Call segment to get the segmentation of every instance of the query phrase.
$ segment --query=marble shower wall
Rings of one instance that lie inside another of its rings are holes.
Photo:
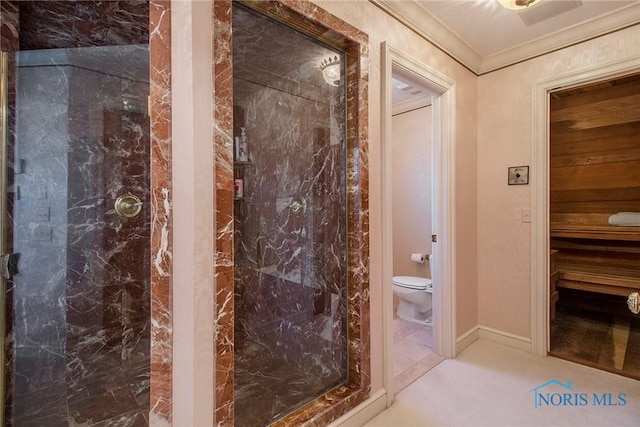
[[[89,1],[47,0],[45,1],[19,1],[20,50],[63,48],[116,45],[145,44],[149,42],[149,0],[99,1]]]
[[[0,0],[0,39],[2,51],[32,50],[43,49],[60,54],[56,48],[89,46],[149,44],[149,48],[128,46],[115,49],[135,61],[123,68],[116,52],[94,47],[90,55],[73,54],[57,66],[39,67],[32,63],[22,69],[20,78],[30,83],[19,85],[26,91],[42,91],[38,94],[22,92],[23,100],[35,95],[21,120],[36,120],[37,127],[22,130],[33,135],[16,142],[8,157],[10,176],[9,210],[15,206],[16,221],[27,221],[15,229],[15,244],[25,246],[20,264],[38,262],[38,269],[23,270],[8,291],[8,310],[14,309],[27,321],[8,325],[7,342],[16,344],[16,359],[8,352],[7,399],[16,398],[15,412],[48,425],[67,425],[72,419],[90,425],[107,422],[122,425],[146,425],[171,421],[171,315],[169,299],[171,283],[170,184],[171,138],[170,1],[61,1],[21,2]],[[113,212],[113,199],[125,189],[144,198],[143,213],[125,223]],[[10,56],[9,84],[9,129],[17,129],[15,60]],[[93,92],[103,88],[108,94],[99,100]],[[15,131],[9,131],[9,145],[14,144]],[[57,401],[62,407],[44,414]],[[26,310],[46,306],[35,315]],[[19,401],[17,395],[30,395],[30,400]],[[146,112],[149,92],[151,112]],[[60,124],[70,118],[67,128]]]
[[[18,58],[15,151],[14,250],[20,254],[20,274],[13,279],[13,360],[8,360],[14,385],[12,394],[14,423],[96,423],[117,416],[134,424],[147,419],[149,392],[149,162],[149,126],[145,102],[149,87],[146,74],[136,76],[136,67],[121,69],[119,74],[111,73],[101,64],[106,56],[120,65],[127,56],[148,57],[148,47],[127,46],[22,52]],[[141,196],[144,210],[135,218],[125,219],[114,213],[113,204],[117,196],[129,192]],[[34,400],[40,403],[34,410]]]
[[[171,301],[173,264],[172,221],[172,181],[171,177],[172,163],[172,119],[171,20],[171,0],[150,0],[149,5],[149,38],[150,120],[151,142],[150,153],[151,221],[151,349],[150,386],[150,424],[155,425],[171,424],[172,356],[172,312]]]
[[[0,0],[0,50],[4,52],[11,52],[19,50],[19,21],[18,4],[14,1]]]
[[[347,276],[346,295],[343,299],[347,315],[343,331],[348,342],[347,361],[348,378],[346,383],[318,397],[278,421],[273,425],[325,425],[368,397],[370,382],[369,371],[368,222],[367,97],[368,63],[368,36],[311,3],[299,0],[286,0],[273,2],[240,2],[304,31],[308,36],[346,53],[345,146],[346,177],[345,192],[347,243],[346,270],[335,270]],[[232,99],[243,99],[243,93],[234,93],[232,78],[234,57],[230,48],[235,44],[236,31],[231,31],[232,1],[218,0],[214,2],[214,25],[212,38],[214,46],[215,131],[216,245],[215,272],[216,276],[215,325],[216,377],[215,424],[230,425],[242,418],[241,412],[249,411],[246,405],[237,404],[233,393],[234,345],[242,346],[243,334],[234,340],[234,328],[241,332],[251,329],[235,328],[234,275],[234,210],[252,209],[238,206],[246,201],[233,201],[234,176],[237,172],[233,162],[234,120]],[[248,236],[256,245],[245,250],[248,262],[263,263],[258,269],[269,267],[274,272],[268,281],[287,285],[302,292],[307,289],[292,279],[303,280],[302,275],[307,274],[306,255],[292,250],[292,262],[271,264],[271,259],[277,259],[275,247],[268,249],[275,255],[263,254],[263,243],[275,244],[277,238],[266,239]],[[271,220],[273,225],[290,227],[281,234],[292,238],[290,231],[315,226],[312,221],[306,223],[299,218],[287,220],[284,211],[294,192],[303,189],[302,179],[298,188],[282,185],[279,189],[285,193],[278,204],[277,196],[270,210],[283,215]],[[320,292],[303,296],[309,305],[321,312],[331,306],[329,294]],[[330,130],[327,136],[326,129],[301,133],[316,143],[326,146],[326,140],[332,141]],[[252,197],[250,175],[247,171],[246,197]],[[309,161],[309,168],[320,168],[320,157]],[[336,154],[329,151],[319,153],[329,161]],[[316,280],[321,273],[311,268],[308,275]],[[246,315],[251,307],[239,306],[240,315]],[[264,46],[263,59],[269,60],[268,46]],[[343,278],[327,278],[326,282],[339,283]],[[316,198],[313,208],[321,210],[323,206]],[[327,185],[338,185],[327,177],[323,177]],[[274,68],[264,68],[262,74],[269,75]],[[287,254],[294,247],[286,246],[282,253]],[[246,234],[257,232],[259,227],[252,231],[238,230]],[[317,245],[327,244],[318,236]],[[261,32],[254,28],[252,34],[258,36]],[[334,242],[335,235],[330,235],[327,240]],[[243,100],[238,105],[248,110]],[[297,310],[292,319],[304,312]],[[279,86],[275,91],[283,91],[284,86]],[[259,300],[264,294],[254,293]],[[274,108],[286,108],[286,103]],[[298,238],[301,244],[304,240],[301,234]],[[300,277],[295,276],[300,265]],[[270,275],[262,271],[263,278]],[[283,103],[291,100],[280,98]],[[238,214],[241,223],[243,213]]]
[[[240,139],[243,128],[249,142],[250,162],[235,162],[235,175],[243,178],[244,196],[235,200],[234,269],[236,344],[244,337],[260,342],[297,368],[332,385],[341,378],[346,381],[346,253],[346,145],[344,117],[344,99],[339,88],[326,84],[318,65],[322,58],[340,55],[287,28],[241,9],[234,8],[234,135]],[[302,201],[307,205],[304,214],[296,214],[289,205]],[[250,29],[260,25],[259,36]],[[262,55],[266,46],[270,54]]]

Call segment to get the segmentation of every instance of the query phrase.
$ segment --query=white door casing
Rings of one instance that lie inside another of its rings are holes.
[[[532,191],[532,223],[531,301],[531,350],[533,354],[546,355],[549,349],[549,249],[550,245],[549,226],[549,93],[556,91],[629,74],[640,70],[638,56],[586,69],[576,71],[537,82],[533,84],[532,157],[531,179]]]
[[[435,352],[446,358],[455,357],[455,233],[454,179],[455,175],[454,155],[455,131],[455,82],[437,71],[414,60],[405,54],[383,42],[382,47],[382,109],[382,198],[382,280],[384,363],[384,385],[387,392],[387,406],[392,405],[394,398],[392,390],[393,374],[392,346],[393,342],[393,303],[392,280],[393,275],[392,232],[392,148],[391,125],[392,107],[391,90],[393,69],[398,66],[420,80],[436,94],[433,99],[432,160],[432,229],[438,240],[433,246],[433,256],[431,262],[431,273],[434,284],[433,305]]]

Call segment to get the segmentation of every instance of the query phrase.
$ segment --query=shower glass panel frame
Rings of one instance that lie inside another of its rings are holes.
[[[7,153],[8,113],[8,54],[0,50],[0,163],[0,218],[5,218],[7,211],[6,202],[7,186],[6,182],[7,170],[7,165],[5,161]],[[6,370],[5,344],[6,328],[6,313],[5,315],[7,279],[4,274],[0,276],[0,342],[2,345],[0,347],[0,401],[4,404],[6,395],[5,390],[6,382],[5,378]],[[5,227],[2,220],[0,219],[0,257],[6,253],[6,236]],[[5,418],[5,409],[0,412],[0,425],[6,425]]]
[[[269,250],[266,238],[250,231],[250,241],[261,242],[259,257],[257,243],[245,248],[234,248],[235,229],[238,224],[234,214],[238,210],[241,214],[255,199],[255,173],[241,170],[255,168],[256,152],[250,162],[234,161],[234,143],[237,135],[242,143],[242,127],[248,140],[249,154],[261,138],[251,133],[252,107],[234,111],[233,62],[232,46],[236,43],[236,29],[232,29],[233,7],[239,4],[290,28],[327,47],[335,55],[342,56],[345,124],[345,191],[343,200],[345,211],[346,276],[344,337],[346,341],[346,382],[338,381],[320,395],[306,397],[289,408],[260,421],[252,420],[250,426],[270,422],[286,425],[298,425],[313,419],[313,423],[328,423],[367,399],[370,389],[368,272],[368,166],[367,119],[368,45],[367,35],[311,3],[301,0],[267,1],[263,2],[218,0],[214,4],[213,50],[215,54],[214,80],[215,102],[215,139],[216,261],[215,336],[216,368],[215,423],[229,425],[250,422],[242,416],[264,400],[244,401],[234,394],[234,370],[244,368],[234,362],[234,343],[241,346],[245,336],[234,337],[235,330],[244,334],[246,330],[234,317],[255,306],[247,306],[239,292],[234,298],[235,254],[244,251],[254,254],[253,260],[266,260],[258,269],[272,267],[257,273],[267,276],[271,273],[272,282],[302,280],[302,267],[299,276],[283,264],[281,277],[276,263],[275,270],[263,252]],[[307,200],[304,193],[292,191],[273,201],[274,211],[289,219],[277,224],[285,226],[306,221],[305,216],[320,208]],[[312,307],[319,310],[326,307],[322,292],[317,292],[315,301],[311,292],[299,311]],[[306,138],[306,131],[299,133],[308,141],[331,141],[331,125],[328,130]],[[274,96],[270,98],[273,109],[283,111],[286,117],[291,104]],[[315,72],[316,78],[323,79],[319,64],[315,62],[299,72]],[[274,174],[286,164],[286,152],[272,167]],[[265,304],[272,314],[283,314],[282,306]],[[236,192],[237,178],[242,180],[242,197]],[[262,126],[267,131],[277,127],[271,120]],[[262,56],[271,54],[268,43],[264,43]],[[296,332],[283,336],[282,344],[302,329],[302,325]],[[261,28],[253,28],[253,36],[261,38]],[[244,118],[246,126],[241,126],[239,120],[234,123],[234,116]],[[322,157],[308,156],[311,164]],[[301,127],[298,122],[285,130],[284,135],[291,128]],[[301,122],[314,119],[306,116]],[[298,284],[297,291],[306,290]],[[275,288],[264,285],[263,290]],[[277,132],[271,140],[278,140]],[[284,180],[281,188],[287,188]]]

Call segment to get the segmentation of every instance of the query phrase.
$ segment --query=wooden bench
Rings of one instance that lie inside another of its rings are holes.
[[[551,237],[560,237],[582,239],[607,240],[619,240],[640,242],[640,227],[624,227],[601,225],[586,225],[564,224],[555,224],[551,223],[550,232]]]
[[[579,225],[552,224],[550,232],[552,249],[557,250],[555,266],[557,273],[557,280],[555,284],[559,288],[566,288],[627,297],[632,291],[640,291],[640,228],[636,227],[593,226]]]
[[[559,269],[558,272],[558,280],[555,285],[560,288],[566,288],[627,297],[631,292],[640,291],[640,279],[618,275],[609,275],[578,271],[566,270]]]

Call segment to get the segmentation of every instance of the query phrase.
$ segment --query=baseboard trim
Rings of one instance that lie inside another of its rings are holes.
[[[527,338],[495,329],[483,326],[478,326],[479,334],[479,338],[523,351],[531,353],[532,349],[532,342],[530,338]]]
[[[456,340],[456,356],[477,340],[482,339],[500,344],[523,351],[531,353],[532,349],[532,343],[531,339],[508,333],[503,331],[488,327],[479,325],[470,329],[462,335]]]
[[[531,339],[484,326],[476,326],[467,331],[456,340],[456,356],[477,340],[482,339],[500,344],[523,351],[530,353],[532,348],[531,343]],[[384,388],[375,392],[366,400],[341,417],[329,424],[328,427],[359,427],[363,425],[387,408],[387,392]]]
[[[456,357],[469,346],[480,338],[479,329],[477,326],[472,328],[466,332],[456,340],[456,353],[454,357]]]
[[[360,427],[369,421],[387,408],[387,392],[384,388],[375,392],[366,400],[341,417],[329,424],[328,427]]]

